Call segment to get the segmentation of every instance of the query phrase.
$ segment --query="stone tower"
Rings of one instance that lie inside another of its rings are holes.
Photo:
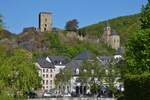
[[[120,37],[113,29],[113,32],[111,28],[108,23],[107,21],[106,26],[104,29],[104,31],[103,38],[105,43],[112,47],[112,48],[118,50],[116,49],[120,48]]]
[[[39,28],[40,32],[48,32],[52,30],[52,13],[48,12],[41,12],[39,15]]]
[[[107,44],[109,42],[109,38],[111,34],[112,31],[110,25],[109,27],[109,23],[107,21],[106,26],[104,29],[105,41]]]
[[[109,38],[109,43],[108,41],[109,45],[111,45],[112,48],[118,50],[116,49],[120,48],[120,37],[115,31],[113,32],[112,32]]]

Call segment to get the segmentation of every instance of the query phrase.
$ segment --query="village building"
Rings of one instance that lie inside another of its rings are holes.
[[[38,69],[39,75],[42,79],[42,83],[41,81],[42,87],[42,91],[45,91],[50,90],[55,88],[55,80],[54,82],[55,78],[56,74],[57,74],[59,73],[61,69],[65,68],[65,64],[67,63],[68,58],[61,56],[46,56],[48,57],[43,57],[38,59],[36,63],[36,65]]]

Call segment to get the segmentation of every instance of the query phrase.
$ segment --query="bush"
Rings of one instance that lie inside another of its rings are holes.
[[[137,75],[127,75],[125,81],[124,85],[125,87],[125,100],[150,100],[150,73],[143,73],[145,74]]]

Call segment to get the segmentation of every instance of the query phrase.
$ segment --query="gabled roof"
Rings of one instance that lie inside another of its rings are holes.
[[[41,66],[39,67],[46,68],[54,68],[54,65],[46,60],[46,57],[41,57],[43,58],[39,58],[37,61],[37,63]]]
[[[83,60],[72,60],[72,61],[67,64],[66,63],[66,68],[71,68],[73,76],[74,75],[76,74],[76,69],[78,68],[79,69],[81,65]]]
[[[67,63],[69,59],[69,58],[62,56],[48,56],[48,57],[50,60],[52,64],[57,65],[63,65]]]
[[[104,65],[105,65],[109,64],[112,59],[112,57],[110,56],[104,56],[106,55],[97,57],[100,62]]]
[[[73,60],[67,64],[65,65],[68,67],[70,67],[74,69],[79,68],[82,63],[82,60]]]
[[[72,59],[75,60],[82,60],[89,59],[93,57],[93,54],[86,50],[82,52],[74,58]]]

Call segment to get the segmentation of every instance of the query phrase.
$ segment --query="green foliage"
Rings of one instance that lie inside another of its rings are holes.
[[[38,89],[40,86],[40,79],[38,75],[37,69],[35,67],[34,63],[32,61],[32,54],[24,50],[17,48],[15,49],[11,49],[11,52],[8,53],[8,51],[2,51],[2,55],[0,57],[0,81],[1,85],[0,87],[0,91],[3,93],[4,90],[8,92],[12,91],[11,92],[10,94],[14,96],[15,95],[21,97],[19,96],[24,96],[25,92],[28,92],[33,89]],[[1,49],[0,50],[7,50],[0,46]]]
[[[90,87],[90,89],[91,93],[96,94],[98,93],[100,89],[100,85],[96,84],[97,83],[92,83]]]
[[[150,0],[148,0],[148,2],[146,6],[143,6],[143,7],[140,20],[141,20],[141,28],[144,29],[150,28]]]
[[[3,24],[2,20],[2,16],[0,14],[0,32],[2,29]]]
[[[4,92],[0,94],[0,100],[16,100],[10,95],[9,94],[11,93],[5,92]],[[7,96],[7,94],[8,94],[8,95]]]
[[[126,79],[124,84],[125,88],[125,100],[149,100],[150,98],[150,88],[149,90],[150,84],[150,73],[143,73],[145,74],[135,75],[130,75],[130,74],[126,76]]]
[[[129,72],[135,74],[139,74],[145,72],[145,71],[150,72],[150,41],[149,43],[150,39],[150,29],[145,29],[147,30],[139,30],[134,37],[131,38],[128,42],[126,55],[127,56],[126,60],[127,58],[128,67],[127,67]]]
[[[96,59],[92,60],[94,61],[89,61],[85,60],[82,64],[80,68],[79,79],[82,83],[83,84],[89,84],[91,89],[92,92],[93,90],[93,93],[97,93],[100,86],[105,84],[105,85],[107,84],[108,85],[110,90],[112,90],[113,93],[117,92],[116,91],[114,86],[115,82],[116,82],[120,81],[115,79],[117,78],[121,78],[121,74],[120,69],[122,68],[117,68],[119,67],[115,64],[111,64],[113,63],[111,61],[110,64],[107,66],[100,65],[102,64]],[[97,78],[99,82],[100,81],[101,83],[99,84],[95,83],[94,79]],[[92,80],[89,80],[90,79]]]
[[[108,82],[108,85],[111,91],[112,90],[114,92],[116,92],[116,90],[114,86],[115,84],[115,82],[121,82],[119,79],[121,79],[120,70],[120,68],[117,68],[117,66],[113,64],[112,64],[106,69],[107,71],[106,72],[105,79],[104,79],[107,84]],[[120,78],[117,80],[116,79],[116,78]]]
[[[150,22],[150,1],[148,1],[148,4],[143,8],[141,18],[140,17],[141,23],[141,29],[136,32],[135,32],[134,36],[130,38],[126,47],[127,48],[126,53],[127,65],[128,63],[127,68],[128,72],[134,74],[140,74],[146,71],[146,72],[150,72],[150,41],[149,43],[150,39],[150,26],[149,28]]]
[[[62,55],[67,56],[71,58],[72,58],[78,54],[82,51],[86,49],[94,53],[94,54],[101,55],[99,54],[104,54],[108,55],[113,53],[114,51],[114,50],[108,47],[104,44],[96,44],[89,42],[76,40],[67,42],[64,41],[60,35],[61,34],[55,33],[46,33],[45,36],[45,43],[48,44],[49,50],[49,52],[45,53],[39,53],[34,52],[34,56],[38,56],[47,54],[58,55]]]
[[[57,48],[61,47],[61,44],[57,33],[46,33],[46,41],[50,43],[49,44],[50,48]]]
[[[121,45],[125,45],[125,44],[130,36],[132,36],[132,33],[137,29],[140,27],[140,23],[139,18],[140,20],[140,14],[134,14],[136,15],[126,16],[120,17],[112,19],[109,20],[109,23],[113,30],[114,30],[120,35],[121,41]],[[105,26],[106,22],[104,21],[102,22],[100,22],[96,24],[90,25],[86,27],[81,28],[80,30],[84,30],[87,34],[88,35],[91,37],[92,36],[100,37],[103,33],[104,28],[106,25]]]
[[[65,68],[59,71],[61,72],[57,74],[55,80],[56,87],[57,86],[64,84],[67,84],[70,79],[71,79],[72,75],[72,73],[71,68],[67,67],[68,68]]]
[[[78,69],[80,70],[78,78],[81,82],[81,83],[86,85],[89,84],[90,86],[91,92],[94,94],[98,92],[100,85],[103,85],[101,84],[97,84],[95,80],[96,78],[100,81],[104,79],[105,74],[105,70],[104,67],[101,66],[98,60],[94,59],[93,61],[89,61],[87,60],[83,61],[83,62],[80,68]]]
[[[130,38],[126,47],[127,49],[126,51],[127,67],[126,71],[127,70],[125,82],[125,96],[126,100],[149,100],[150,96],[150,89],[149,91],[150,83],[150,41],[149,43],[150,39],[150,0],[148,0],[148,4],[143,8],[141,18],[141,29],[136,32],[135,32],[134,36]]]

